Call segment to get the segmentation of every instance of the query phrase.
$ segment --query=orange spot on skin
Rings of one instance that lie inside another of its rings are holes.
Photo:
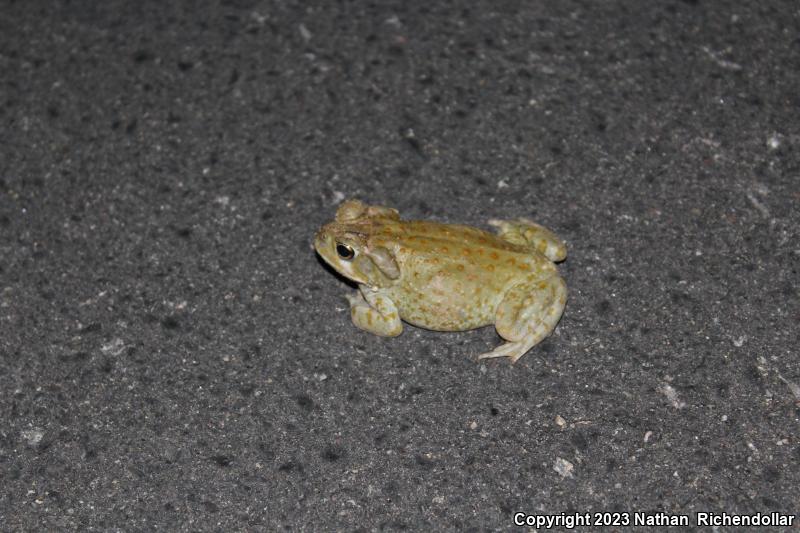
[[[538,286],[539,289],[545,289],[547,287],[547,283],[545,282],[541,282]]]
[[[521,270],[528,270],[529,266],[525,264],[521,264],[517,267]]]
[[[444,246],[443,245],[440,249],[442,253],[448,253],[449,251],[448,247]]]
[[[499,254],[498,256],[497,252],[491,252],[490,255],[491,258],[495,260],[499,259]]]
[[[494,272],[495,268],[495,266],[491,264],[490,264],[486,266],[486,270],[488,270],[490,272]]]
[[[476,251],[477,254],[482,256],[484,252],[484,250],[480,248],[479,247]]]
[[[456,267],[457,270],[463,272],[464,270],[464,265],[462,264],[458,264]]]
[[[465,249],[462,250],[462,255],[467,256],[468,256],[472,253],[471,252],[470,250],[465,248]]]
[[[511,265],[514,265],[516,262],[514,258],[510,258],[506,261]]]

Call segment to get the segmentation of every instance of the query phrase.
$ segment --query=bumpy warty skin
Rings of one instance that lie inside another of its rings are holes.
[[[356,200],[349,200],[339,207],[335,220],[319,230],[315,238],[315,247],[320,256],[341,274],[359,284],[360,292],[350,297],[352,320],[357,327],[379,335],[392,336],[402,333],[402,320],[417,326],[438,331],[461,331],[494,324],[499,334],[509,342],[479,358],[508,357],[514,362],[552,332],[562,315],[566,301],[566,286],[553,263],[566,258],[566,247],[552,232],[526,219],[507,221],[493,220],[489,223],[498,228],[498,234],[467,226],[434,222],[402,220],[396,210],[380,206],[368,206]]]

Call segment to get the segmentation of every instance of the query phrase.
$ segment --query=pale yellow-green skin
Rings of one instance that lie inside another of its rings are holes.
[[[423,328],[441,331],[461,331],[494,324],[501,337],[508,341],[493,351],[483,354],[479,358],[508,357],[513,363],[553,331],[563,312],[567,296],[566,286],[554,263],[566,259],[566,246],[552,232],[526,219],[507,221],[490,220],[490,224],[498,228],[498,235],[469,226],[422,221],[403,221],[396,210],[379,206],[368,206],[356,200],[349,200],[339,207],[335,220],[317,231],[314,244],[319,255],[338,272],[359,284],[359,291],[349,297],[352,320],[357,327],[378,335],[395,336],[402,332],[402,320]]]

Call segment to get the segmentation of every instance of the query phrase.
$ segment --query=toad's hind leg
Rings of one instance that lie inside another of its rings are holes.
[[[566,245],[550,230],[525,218],[508,221],[490,219],[489,224],[498,228],[498,235],[503,239],[515,244],[530,247],[545,255],[549,259],[556,262],[564,260],[567,254]]]
[[[514,363],[553,331],[563,312],[567,296],[566,284],[557,274],[542,281],[527,282],[514,286],[505,296],[496,313],[496,328],[499,335],[508,341],[491,352],[480,355],[477,359],[507,357]]]

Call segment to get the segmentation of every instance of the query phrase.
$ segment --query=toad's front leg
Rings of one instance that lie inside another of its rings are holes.
[[[350,303],[351,317],[355,326],[363,330],[380,336],[393,337],[399,335],[402,331],[402,325],[397,308],[392,300],[378,291],[374,291],[368,287],[361,285],[361,290],[347,296]]]
[[[508,341],[491,352],[480,355],[478,359],[501,357],[508,357],[513,364],[528,351],[551,333],[560,319],[565,306],[567,295],[566,284],[560,276],[555,274],[544,280],[524,282],[513,287],[506,293],[496,312],[496,328],[499,335]]]

